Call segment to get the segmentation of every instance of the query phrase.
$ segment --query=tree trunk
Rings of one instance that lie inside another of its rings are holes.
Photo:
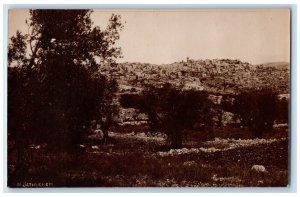
[[[177,149],[182,147],[182,141],[183,135],[182,133],[183,131],[179,129],[173,129],[172,133],[171,134],[171,147],[169,148],[173,149]]]
[[[103,139],[104,143],[106,143],[109,137],[108,135],[108,131],[110,126],[108,123],[103,123],[101,127],[101,129],[103,133]]]

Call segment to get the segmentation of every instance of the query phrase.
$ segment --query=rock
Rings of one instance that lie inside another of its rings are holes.
[[[92,146],[91,148],[95,150],[98,150],[100,148],[97,146]]]
[[[265,173],[267,172],[266,168],[262,165],[253,165],[251,168],[252,171],[260,172]]]

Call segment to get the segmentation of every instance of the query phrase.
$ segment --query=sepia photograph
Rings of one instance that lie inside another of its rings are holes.
[[[7,188],[105,187],[153,187],[157,188],[176,187],[285,187],[290,186],[290,93],[291,31],[290,8],[242,9],[198,9],[8,9],[7,79]]]

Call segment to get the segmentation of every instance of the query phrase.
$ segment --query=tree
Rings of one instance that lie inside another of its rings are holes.
[[[120,105],[124,108],[138,108],[141,102],[141,95],[137,94],[131,94],[125,93],[127,94],[122,94],[120,97],[119,102],[120,100]]]
[[[279,123],[288,123],[289,119],[289,99],[288,99],[284,97],[280,99],[278,99],[276,111],[276,121]]]
[[[108,112],[103,110],[105,105],[111,105],[113,95],[111,87],[115,87],[115,81],[106,79],[97,72],[102,65],[115,65],[115,59],[121,57],[121,47],[115,47],[115,43],[119,38],[119,33],[123,27],[120,16],[112,14],[106,29],[101,30],[98,26],[94,27],[90,17],[92,10],[30,10],[30,20],[25,22],[28,26],[28,33],[24,34],[18,31],[11,39],[8,49],[9,78],[8,85],[8,117],[9,125],[8,129],[12,136],[20,136],[15,139],[21,143],[21,138],[29,140],[33,143],[43,141],[53,144],[52,148],[67,149],[74,150],[75,145],[81,142],[83,135],[91,120],[96,119]]]
[[[187,91],[177,89],[173,87],[169,84],[165,84],[162,88],[148,87],[143,93],[143,102],[141,103],[140,110],[148,115],[150,127],[150,132],[156,132],[159,130],[161,130],[167,134],[171,142],[170,148],[179,148],[182,146],[183,134],[184,129],[190,129],[195,122],[206,122],[212,119],[210,115],[211,103],[206,92],[199,92],[191,90]]]
[[[250,128],[253,132],[255,137],[261,138],[264,131],[272,129],[273,125],[276,115],[276,111],[278,94],[271,89],[260,89],[258,90],[253,89],[242,92],[236,96],[234,103],[234,108],[235,114],[237,114],[241,121],[241,125]]]
[[[110,127],[116,123],[119,112],[119,107],[117,103],[117,100],[116,93],[118,89],[118,85],[115,79],[111,79],[102,84],[105,86],[104,91],[103,99],[101,103],[100,104],[100,120],[101,128],[103,132],[104,142],[106,142],[108,138],[108,132]]]
[[[9,140],[15,141],[18,155],[16,169],[10,177],[10,182],[22,182],[26,176],[28,160],[28,148],[30,144],[46,142],[51,150],[75,151],[78,144],[82,142],[83,137],[91,121],[112,113],[103,108],[110,106],[113,99],[116,85],[114,80],[110,80],[98,73],[99,68],[104,65],[111,66],[115,65],[115,59],[121,57],[121,48],[115,47],[115,43],[119,38],[119,33],[123,27],[120,16],[113,14],[110,19],[107,28],[102,31],[98,26],[94,27],[90,18],[92,10],[30,10],[30,20],[25,22],[28,26],[28,33],[23,34],[19,30],[11,39],[8,49],[8,128]]]

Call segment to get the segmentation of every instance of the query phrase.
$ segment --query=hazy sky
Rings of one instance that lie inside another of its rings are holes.
[[[208,59],[221,58],[238,59],[255,64],[280,61],[290,62],[290,14],[288,9],[232,10],[221,9],[205,10],[196,9],[192,10],[101,10],[95,10],[91,17],[95,24],[104,29],[111,14],[111,13],[120,14],[125,22],[118,45],[122,47],[124,57],[117,62],[146,62],[159,64],[185,60],[187,56],[193,59]],[[29,16],[28,10],[16,10],[9,13],[9,36],[13,35],[17,29],[27,33],[25,21]]]

